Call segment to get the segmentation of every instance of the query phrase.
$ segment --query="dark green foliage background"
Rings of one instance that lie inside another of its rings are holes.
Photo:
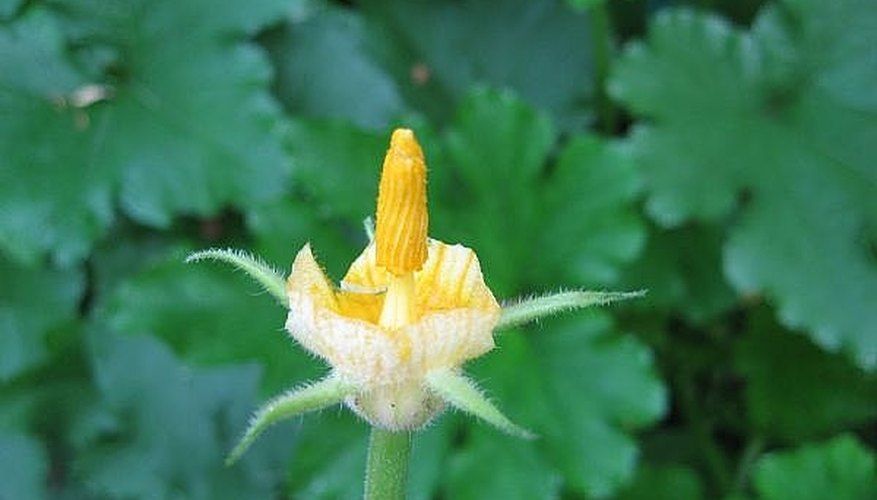
[[[102,498],[168,499],[353,498],[361,496],[367,429],[346,411],[330,410],[275,427],[232,469],[221,462],[260,400],[326,372],[285,336],[283,310],[246,278],[217,264],[183,265],[187,252],[213,246],[245,247],[284,270],[308,240],[336,279],[366,242],[359,223],[373,211],[379,165],[392,127],[413,126],[424,145],[430,168],[431,235],[477,249],[489,284],[501,299],[562,288],[649,289],[648,297],[635,303],[553,319],[499,336],[497,350],[466,367],[511,418],[540,434],[535,442],[513,439],[452,412],[416,436],[409,489],[411,499],[660,498],[864,499],[877,497],[874,448],[877,444],[877,7],[873,0],[622,0],[390,1],[336,3],[313,0],[66,0],[0,1],[0,500]]]

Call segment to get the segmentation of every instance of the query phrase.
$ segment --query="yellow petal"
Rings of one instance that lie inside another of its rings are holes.
[[[428,256],[421,270],[415,273],[415,289],[418,317],[437,311],[461,308],[472,308],[488,311],[499,311],[499,305],[490,290],[484,282],[479,262],[474,251],[461,245],[449,245],[438,240],[429,239]],[[385,290],[390,280],[390,274],[377,264],[375,245],[370,245],[360,255],[350,267],[342,283],[353,289],[366,290]]]
[[[286,325],[291,334],[304,348],[323,358],[346,378],[366,386],[394,385],[423,378],[428,371],[438,368],[455,367],[490,350],[493,346],[492,330],[499,318],[500,307],[483,281],[477,258],[471,250],[459,245],[448,245],[432,239],[429,246],[429,257],[421,272],[415,275],[418,315],[414,322],[401,328],[389,330],[378,325],[376,318],[384,296],[378,294],[342,292],[335,294],[307,245],[297,255],[287,285],[290,309]],[[388,274],[374,263],[374,246],[369,246],[352,265],[344,280],[354,288],[373,290],[386,286]]]
[[[342,314],[328,281],[314,258],[309,246],[305,246],[297,255],[287,282],[287,292],[289,299],[289,312],[285,327],[303,348],[327,361],[344,380],[361,385],[392,382],[397,372],[404,371],[401,366],[400,344],[374,323]]]

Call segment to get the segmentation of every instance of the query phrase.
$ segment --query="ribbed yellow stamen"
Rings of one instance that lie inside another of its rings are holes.
[[[375,238],[376,252],[376,263],[394,275],[401,276],[421,269],[427,257],[427,237],[428,223],[426,181],[426,168],[423,153],[412,131],[408,129],[396,129],[393,133],[388,151],[384,160],[378,195]]]

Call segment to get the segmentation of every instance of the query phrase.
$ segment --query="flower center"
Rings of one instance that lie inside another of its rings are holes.
[[[407,129],[397,129],[393,133],[383,165],[377,204],[375,239],[377,265],[386,269],[391,275],[379,321],[380,325],[389,328],[398,328],[415,321],[415,289],[414,272],[421,269],[427,257],[427,238],[428,222],[426,184],[426,168],[423,153],[412,131]]]

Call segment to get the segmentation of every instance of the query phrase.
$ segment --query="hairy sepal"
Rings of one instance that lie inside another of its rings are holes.
[[[620,301],[643,297],[647,290],[628,292],[590,291],[584,290],[570,290],[527,298],[503,306],[500,318],[495,329],[500,330],[521,325],[565,312],[593,306],[601,306]]]
[[[276,397],[268,402],[254,414],[245,433],[234,448],[229,454],[225,462],[227,466],[235,463],[259,436],[263,432],[269,427],[277,422],[340,403],[356,390],[355,386],[334,376],[329,376],[321,381],[303,386],[289,391]]]
[[[205,260],[214,260],[227,263],[244,272],[258,283],[282,305],[288,309],[288,299],[286,293],[285,280],[281,273],[260,259],[242,250],[232,249],[217,249],[213,248],[192,253],[186,259],[187,263],[199,262]]]
[[[472,381],[464,375],[455,370],[449,369],[436,370],[427,375],[426,380],[428,387],[453,407],[477,417],[502,431],[511,435],[527,439],[536,438],[533,433],[515,424],[490,402],[479,387]]]

